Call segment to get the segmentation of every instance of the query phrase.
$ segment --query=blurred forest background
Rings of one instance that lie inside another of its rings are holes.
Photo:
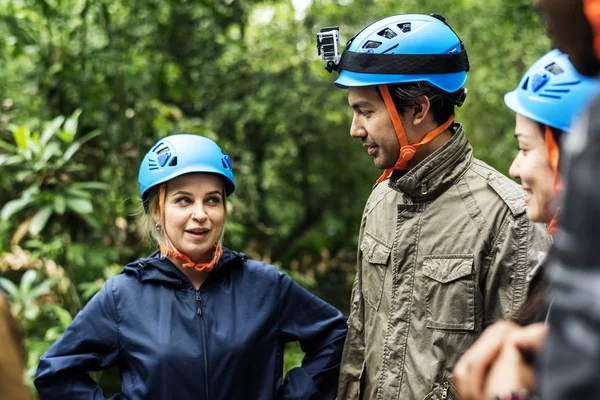
[[[316,52],[315,34],[322,27],[339,25],[343,43],[370,22],[395,13],[437,13],[444,16],[466,44],[471,64],[467,86],[470,92],[457,120],[463,123],[476,155],[505,173],[516,150],[512,135],[514,116],[503,104],[503,93],[513,89],[528,66],[551,47],[530,0],[290,0],[269,1],[237,0],[0,0],[0,283],[13,303],[13,311],[24,326],[28,356],[27,377],[30,385],[40,357],[105,280],[119,273],[123,264],[151,252],[151,246],[136,226],[140,208],[136,173],[144,153],[158,138],[175,133],[201,134],[215,139],[233,159],[237,188],[230,201],[231,209],[224,245],[280,267],[305,286],[347,313],[361,211],[379,172],[358,141],[349,136],[351,114],[344,91],[334,87],[335,74],[327,74]],[[119,391],[118,372],[109,371],[99,380],[108,393]],[[287,352],[286,369],[298,363],[303,355],[296,346]]]

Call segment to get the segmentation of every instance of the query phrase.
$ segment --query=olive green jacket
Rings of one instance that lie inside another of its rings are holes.
[[[484,328],[499,318],[513,318],[527,295],[526,274],[535,264],[538,251],[546,251],[552,243],[544,225],[530,223],[525,214],[524,193],[518,185],[472,155],[472,150],[460,125],[454,124],[455,133],[450,141],[405,174],[396,172],[387,180],[375,186],[366,204],[360,229],[357,272],[352,295],[347,337],[340,372],[339,399],[415,400],[445,398],[450,372],[458,358],[473,344]]]

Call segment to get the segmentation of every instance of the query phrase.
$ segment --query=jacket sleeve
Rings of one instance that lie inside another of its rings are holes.
[[[545,225],[530,222],[524,212],[516,216],[510,213],[505,217],[501,227],[493,243],[490,255],[490,265],[483,275],[483,292],[484,296],[483,307],[483,329],[499,319],[507,319],[512,320],[516,318],[519,310],[527,296],[527,273],[536,265],[538,252],[548,252],[552,242]]]
[[[105,399],[102,390],[88,374],[89,371],[96,371],[108,368],[116,364],[118,360],[119,351],[118,338],[118,319],[113,294],[113,282],[109,280],[104,285],[100,292],[96,294],[77,316],[63,334],[49,349],[41,358],[34,382],[41,400],[52,399],[68,399],[72,400],[81,399]],[[121,399],[123,395],[117,394],[110,399]]]
[[[341,354],[346,335],[346,319],[339,310],[309,292],[293,281],[289,276],[281,274],[280,309],[280,331],[283,342],[299,341],[302,349],[306,353],[301,366],[288,371],[283,386],[283,399],[289,400],[296,399],[335,399]]]

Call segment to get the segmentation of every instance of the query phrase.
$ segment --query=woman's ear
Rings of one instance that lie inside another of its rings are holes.
[[[431,104],[429,98],[424,95],[417,99],[418,104],[413,107],[413,115],[412,122],[415,127],[423,123],[430,112],[431,108]]]

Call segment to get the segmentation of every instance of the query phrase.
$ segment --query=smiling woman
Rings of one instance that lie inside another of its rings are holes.
[[[149,256],[127,264],[120,275],[107,281],[101,290],[77,316],[63,335],[41,358],[35,381],[41,399],[103,398],[100,387],[86,373],[119,365],[121,373],[121,395],[130,399],[254,399],[261,400],[303,398],[335,399],[342,348],[346,334],[346,320],[338,310],[305,290],[274,266],[248,259],[245,255],[222,247],[227,198],[235,189],[231,159],[210,139],[193,135],[173,135],[160,140],[146,155],[140,167],[139,180],[144,216],[149,232],[157,241],[160,249]],[[299,342],[306,353],[301,367],[290,370],[283,380],[283,350],[287,342]]]
[[[598,88],[597,81],[578,74],[567,55],[553,49],[533,64],[525,74],[516,89],[506,94],[504,99],[507,106],[516,113],[515,136],[518,142],[519,151],[509,170],[512,177],[521,180],[522,187],[527,194],[526,201],[527,218],[535,222],[548,223],[550,233],[556,232],[558,208],[558,194],[561,189],[558,168],[561,138],[571,130],[571,124],[585,108]],[[534,389],[535,380],[533,362],[543,343],[546,333],[545,320],[555,312],[554,299],[550,300],[548,294],[548,281],[545,273],[546,263],[546,253],[539,252],[538,263],[528,271],[527,280],[529,284],[526,301],[519,311],[517,321],[522,327],[507,321],[499,321],[489,327],[472,347],[466,352],[455,366],[453,373],[462,398],[466,400],[486,398],[505,399],[535,399],[527,393]]]
[[[553,180],[554,172],[551,165],[544,137],[545,127],[537,122],[522,115],[516,114],[515,138],[517,139],[519,152],[510,166],[509,173],[513,178],[521,180],[522,187],[527,193],[525,200],[527,206],[526,210],[528,218],[535,222],[549,223],[557,212],[558,206],[558,199],[553,190]]]
[[[582,76],[575,70],[567,55],[557,50],[552,50],[534,63],[523,77],[517,88],[505,95],[505,103],[509,108],[517,113],[515,131],[515,136],[519,143],[519,152],[512,164],[509,171],[513,178],[520,179],[523,188],[528,194],[527,201],[527,215],[531,221],[549,223],[549,232],[554,233],[557,221],[558,201],[557,193],[560,189],[560,180],[558,175],[559,147],[563,133],[569,131],[572,123],[583,110],[597,89],[597,83],[593,79]]]
[[[222,250],[221,240],[223,236],[226,211],[225,187],[222,180],[215,175],[206,173],[192,173],[177,177],[168,182],[162,184],[148,195],[148,213],[143,216],[150,231],[159,244],[162,253],[171,257],[173,263],[188,277],[195,287],[199,287],[212,268],[211,261],[215,263]],[[185,268],[190,262],[194,268]]]

